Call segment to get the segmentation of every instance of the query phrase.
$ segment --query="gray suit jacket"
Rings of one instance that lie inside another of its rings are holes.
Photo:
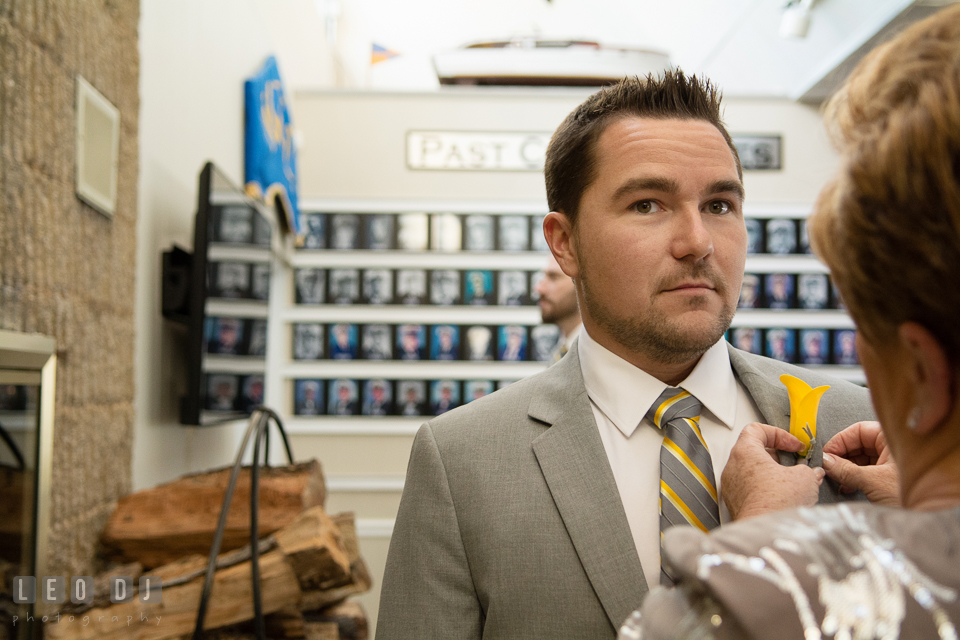
[[[563,360],[541,373],[426,423],[415,438],[382,584],[377,640],[550,639],[615,638],[617,629],[640,604],[648,589],[611,468],[599,435],[581,373],[578,351],[574,346]],[[856,421],[874,418],[868,392],[863,388],[813,372],[729,348],[731,365],[769,424],[783,428],[789,427],[789,399],[778,375],[790,372],[814,386],[829,384],[834,387],[822,400],[818,421],[820,443]],[[836,487],[824,482],[820,502],[838,501]],[[818,446],[813,463],[823,459]],[[792,453],[782,461],[796,463]]]

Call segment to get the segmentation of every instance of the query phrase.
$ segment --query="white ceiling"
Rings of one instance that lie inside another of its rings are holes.
[[[292,90],[323,84],[315,63],[325,51],[334,51],[337,85],[379,89],[421,90],[439,87],[431,62],[434,53],[472,42],[532,34],[547,38],[573,38],[595,40],[607,45],[658,49],[669,54],[674,64],[689,72],[702,73],[712,78],[728,96],[772,96],[799,99],[827,74],[852,56],[868,40],[917,4],[947,5],[955,0],[815,0],[808,37],[799,40],[781,38],[778,31],[786,0],[317,0],[315,0],[276,0],[270,3],[272,30],[284,76]],[[369,67],[370,43],[380,44],[402,55]],[[336,15],[336,43],[326,40],[326,18],[331,8]]]

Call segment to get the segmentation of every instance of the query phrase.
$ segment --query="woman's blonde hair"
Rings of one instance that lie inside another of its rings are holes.
[[[960,105],[960,5],[954,5],[921,22],[875,50],[859,64],[843,88],[829,102],[824,113],[828,128],[842,156],[841,167],[835,179],[822,190],[809,225],[813,248],[831,270],[835,282],[863,336],[872,344],[883,344],[903,322],[916,321],[935,334],[954,364],[960,364]]]

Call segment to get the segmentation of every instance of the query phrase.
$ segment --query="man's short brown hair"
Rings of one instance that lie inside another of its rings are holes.
[[[598,138],[613,120],[624,117],[638,117],[660,119],[703,120],[715,126],[723,136],[735,159],[739,176],[742,182],[741,163],[732,139],[722,123],[720,110],[721,94],[711,82],[694,76],[687,77],[681,70],[665,72],[662,76],[654,76],[625,78],[619,82],[594,94],[567,116],[555,132],[548,146],[544,171],[549,210],[565,213],[575,226],[580,201],[584,192],[596,177],[596,160],[594,151]]]

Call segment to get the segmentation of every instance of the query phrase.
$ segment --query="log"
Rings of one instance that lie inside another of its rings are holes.
[[[309,588],[313,585],[338,585],[347,584],[350,578],[351,562],[340,530],[332,518],[320,507],[313,507],[300,514],[296,520],[277,532],[274,536],[297,575],[302,588]]]
[[[123,562],[139,561],[147,569],[167,564],[187,555],[209,553],[231,469],[222,469],[186,476],[170,483],[122,497],[100,537],[106,554]],[[260,470],[260,502],[258,522],[258,537],[266,537],[294,520],[301,511],[313,506],[322,506],[325,500],[325,486],[319,462],[312,460],[305,463],[284,467],[265,468]],[[250,468],[244,468],[239,476],[228,517],[221,550],[228,551],[245,546],[249,541]]]
[[[45,640],[165,640],[190,635],[195,625],[203,579],[201,574],[186,583],[163,589],[161,603],[145,604],[136,599],[132,602],[96,608],[75,616],[75,620],[70,621],[65,618],[44,625]],[[204,628],[210,630],[251,619],[253,615],[251,577],[251,563],[247,561],[217,571],[208,607]],[[298,579],[278,547],[260,557],[261,591],[264,614],[272,613],[296,604],[301,596]]]
[[[367,567],[363,559],[360,555],[355,523],[355,515],[351,512],[345,512],[331,517],[340,530],[350,564],[350,574],[347,582],[342,584],[328,582],[320,583],[309,583],[304,587],[300,607],[301,611],[312,611],[322,609],[339,603],[350,596],[366,592],[372,585],[372,580]]]
[[[352,516],[338,516],[347,531],[347,539],[342,538],[333,520],[318,506],[305,511],[293,522],[272,536],[259,541],[262,603],[264,614],[295,610],[295,614],[278,614],[279,619],[286,619],[286,637],[307,637],[298,607],[302,598],[301,583],[308,584],[333,580],[346,584],[332,591],[348,590],[352,593],[363,585],[363,574],[356,574],[359,556]],[[208,559],[200,555],[193,555],[148,572],[162,581],[162,602],[153,604],[135,602],[112,605],[100,604],[88,610],[70,612],[79,620],[90,619],[86,626],[76,622],[45,625],[46,638],[50,640],[85,640],[89,638],[158,640],[189,635],[194,626]],[[248,547],[218,555],[213,588],[204,627],[211,630],[248,621],[254,617],[252,598],[250,551]],[[325,563],[321,570],[307,564],[311,558]],[[133,575],[138,565],[124,568],[124,575]],[[304,571],[303,576],[298,576],[294,568]]]
[[[339,640],[368,640],[369,634],[367,616],[362,606],[358,602],[348,601],[319,611],[304,613],[305,623],[330,622],[337,624],[338,628]]]
[[[306,639],[305,622],[303,615],[295,605],[281,610],[265,617],[265,628],[266,636],[272,640],[302,640]]]
[[[306,640],[340,640],[339,629],[337,623],[327,622],[307,622],[305,625]]]

